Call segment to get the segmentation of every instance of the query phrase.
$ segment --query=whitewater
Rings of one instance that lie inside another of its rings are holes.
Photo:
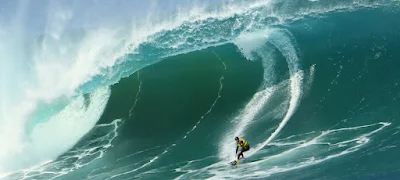
[[[397,157],[399,123],[399,74],[397,70],[399,26],[399,0],[310,1],[302,0],[289,1],[275,0],[215,0],[188,2],[171,0],[142,2],[138,1],[90,1],[86,2],[52,1],[24,1],[2,2],[0,14],[0,145],[0,179],[263,179],[395,179],[399,174]],[[245,137],[251,144],[251,150],[245,153],[245,160],[234,168],[228,164],[234,157],[235,136]]]

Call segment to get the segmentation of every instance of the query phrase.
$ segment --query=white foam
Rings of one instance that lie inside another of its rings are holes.
[[[238,47],[245,58],[254,61],[259,59],[257,58],[261,58],[264,71],[264,83],[262,86],[263,89],[266,86],[272,86],[275,79],[275,59],[273,55],[273,50],[265,45],[268,40],[272,34],[274,34],[275,29],[266,28],[266,29],[253,32],[247,32],[241,33],[238,37],[233,40],[233,43]]]
[[[257,144],[253,150],[249,151],[248,156],[250,156],[257,152],[274,139],[283,128],[290,119],[294,113],[298,106],[298,105],[301,98],[302,89],[301,91],[302,84],[303,74],[300,70],[300,72],[298,72],[290,79],[291,83],[290,82],[291,88],[291,98],[289,108],[284,118],[278,126],[276,130],[263,142],[259,144]]]
[[[268,100],[274,92],[274,88],[267,88],[257,93],[256,93],[246,106],[239,115],[235,118],[235,122],[238,122],[232,131],[225,135],[220,146],[219,156],[224,159],[228,159],[232,158],[232,147],[235,147],[235,145],[232,137],[242,135],[247,126],[251,123],[254,118],[265,105],[268,101]]]
[[[309,74],[307,85],[306,87],[309,89],[311,89],[311,85],[313,84],[315,74],[315,70],[316,64],[314,64],[310,67]]]
[[[291,98],[289,103],[289,107],[285,116],[274,132],[263,142],[257,145],[253,150],[249,152],[249,156],[254,154],[274,139],[283,128],[290,119],[296,110],[298,106],[302,96],[303,82],[303,72],[300,68],[299,64],[299,60],[297,56],[297,53],[293,44],[293,41],[288,38],[292,35],[287,31],[275,31],[271,36],[270,42],[276,47],[278,48],[280,52],[284,55],[288,64],[290,75],[291,75],[290,80],[290,86]]]
[[[381,122],[373,124],[329,130],[319,132],[318,135],[309,140],[303,140],[300,142],[288,142],[284,144],[296,145],[296,146],[278,154],[272,155],[256,161],[243,163],[238,168],[227,168],[227,164],[223,162],[218,162],[199,169],[196,166],[190,167],[186,165],[179,167],[183,174],[174,179],[225,179],[262,179],[277,173],[287,172],[290,171],[321,163],[356,151],[370,142],[372,138],[371,136],[383,130],[383,129],[392,124],[385,122]],[[346,139],[341,139],[339,143],[333,143],[329,140],[337,141],[337,138],[331,139],[327,138],[329,134],[336,133],[354,131],[356,135],[358,131],[367,131],[352,138]],[[315,152],[314,146],[321,147],[322,144],[329,146],[329,150],[324,151],[324,155],[320,156],[312,152]],[[296,155],[298,153],[302,153],[302,157],[300,161],[298,160],[293,161],[293,159],[288,157]],[[315,134],[315,132],[311,132],[302,135]],[[290,138],[285,138],[284,141],[290,141]]]
[[[333,148],[335,146],[340,147],[344,144],[348,145],[353,142],[357,142],[358,143],[334,154],[328,155],[324,157],[318,159],[312,156],[309,160],[287,167],[279,167],[272,171],[259,171],[263,173],[254,176],[249,174],[248,178],[252,178],[256,177],[258,178],[270,176],[272,174],[289,171],[320,163],[330,159],[339,157],[352,152],[359,150],[363,146],[367,144],[370,140],[370,136],[382,130],[391,124],[390,123],[382,122],[379,123],[373,124],[354,127],[345,128],[330,130],[325,131],[316,137],[308,141],[298,145],[298,146],[276,155],[267,157],[262,160],[246,164],[247,166],[258,167],[262,166],[262,164],[266,163],[272,159],[280,158],[282,157],[286,157],[290,154],[305,148],[310,147],[313,145],[322,144],[327,144]],[[332,133],[335,133],[343,131],[355,131],[369,127],[373,127],[376,126],[381,126],[376,129],[366,133],[360,135],[353,139],[348,140],[344,140],[336,144],[329,143],[329,141],[325,143],[324,137]]]
[[[118,135],[117,131],[119,126],[119,123],[123,120],[117,119],[112,122],[108,124],[100,124],[95,126],[94,131],[105,128],[112,128],[112,130],[103,135],[101,131],[96,133],[96,138],[90,140],[90,145],[79,146],[78,148],[68,152],[68,154],[61,157],[56,161],[47,161],[23,170],[18,172],[12,176],[19,179],[25,179],[40,178],[44,175],[48,179],[52,180],[69,173],[75,170],[85,166],[97,159],[102,158],[104,153],[107,149],[111,147],[111,143]],[[61,170],[55,167],[62,166],[64,167]],[[97,146],[93,146],[94,143]],[[64,165],[69,164],[66,166]]]
[[[72,144],[77,142],[82,135],[90,130],[97,119],[93,119],[96,114],[101,114],[100,107],[94,112],[88,112],[88,119],[79,118],[80,121],[74,123],[66,119],[62,122],[53,118],[72,118],[74,112],[78,113],[83,111],[79,110],[71,111],[71,115],[66,114],[51,118],[49,124],[38,127],[31,137],[27,137],[26,130],[30,114],[37,108],[37,104],[41,102],[51,103],[52,101],[61,97],[70,97],[76,94],[77,88],[97,74],[101,74],[102,69],[113,66],[118,58],[124,54],[120,47],[121,41],[116,30],[108,30],[98,29],[86,32],[82,38],[70,39],[64,35],[64,25],[72,15],[67,9],[62,11],[49,11],[46,34],[40,43],[25,42],[29,40],[23,38],[22,30],[11,27],[1,34],[0,52],[1,56],[1,83],[2,87],[1,94],[2,99],[1,103],[0,142],[8,145],[0,150],[0,169],[7,168],[16,168],[19,161],[21,167],[25,167],[35,159],[40,161],[51,159],[67,150]],[[77,133],[74,135],[65,135],[65,130],[74,124],[80,128],[75,128],[68,134]],[[45,150],[47,145],[43,145],[45,138],[55,146]],[[77,102],[72,102],[68,108],[77,108]],[[56,130],[61,130],[61,135],[54,136]],[[104,102],[100,99],[92,99],[93,102]],[[32,140],[28,146],[24,139]],[[10,160],[12,156],[16,158],[11,165]],[[28,155],[32,156],[32,160],[27,160]],[[4,46],[3,43],[7,44],[12,41],[9,46]],[[14,156],[19,153],[27,155]],[[60,137],[57,144],[55,138]],[[60,128],[63,124],[67,128]],[[17,33],[11,33],[14,29]],[[39,133],[39,129],[44,131]]]
[[[27,167],[36,164],[36,162],[44,162],[52,160],[71,147],[91,129],[92,129],[100,117],[108,100],[110,93],[110,88],[104,87],[96,90],[90,97],[91,101],[90,105],[86,109],[85,104],[85,100],[83,96],[78,97],[62,110],[47,121],[37,125],[33,130],[28,139],[12,139],[13,141],[6,140],[15,144],[12,148],[8,147],[2,148],[0,155],[8,155],[6,156],[1,156],[0,162],[0,170],[13,170],[13,168]],[[1,132],[4,133],[10,133],[0,137],[16,135],[21,136],[22,132]],[[20,148],[16,152],[14,148]],[[15,130],[21,129],[16,127],[15,126]]]
[[[231,130],[226,133],[223,137],[220,142],[219,155],[220,158],[227,160],[233,156],[231,148],[234,147],[233,137],[238,136],[243,136],[243,133],[247,126],[251,123],[254,118],[259,112],[266,104],[273,93],[275,89],[274,87],[266,87],[260,91],[255,94],[249,102],[235,119],[233,122],[236,123]],[[258,56],[262,52],[266,42],[271,34],[272,30],[266,28],[266,30],[249,33],[244,33],[234,40],[234,42],[241,51],[246,58],[252,60],[257,60],[253,55],[255,52]],[[274,76],[271,74],[275,73],[271,70],[272,63],[267,63],[263,61],[271,62],[274,60],[265,57],[265,56],[262,58],[264,66],[264,81],[268,81],[268,78]]]
[[[253,54],[259,52],[261,48],[265,48],[265,44],[267,41],[270,35],[273,31],[272,29],[264,29],[264,30],[253,32],[244,33],[240,34],[236,39],[235,37],[234,43],[240,50],[245,57],[250,60],[257,60],[257,57],[254,57]]]

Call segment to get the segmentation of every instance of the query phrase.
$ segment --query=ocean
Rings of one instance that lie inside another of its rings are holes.
[[[275,0],[232,1],[196,3],[177,10],[166,10],[159,16],[145,16],[121,23],[106,23],[91,27],[67,28],[67,24],[76,19],[72,6],[67,6],[65,2],[50,2],[48,19],[43,25],[44,33],[27,33],[26,25],[20,23],[29,8],[20,4],[21,10],[15,13],[15,17],[2,16],[0,23],[1,94],[0,139],[0,179],[10,180],[73,179],[104,180],[155,179],[341,179],[400,179],[400,70],[400,0],[295,0],[291,1]],[[229,164],[235,157],[236,135],[249,141],[251,149],[244,153],[244,159],[234,166]]]

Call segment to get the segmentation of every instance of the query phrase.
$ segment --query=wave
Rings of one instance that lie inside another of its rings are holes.
[[[53,2],[49,4],[43,36],[32,36],[24,26],[26,10],[31,6],[17,3],[15,10],[19,18],[12,19],[11,24],[0,20],[0,32],[1,86],[6,88],[1,88],[1,111],[0,142],[10,142],[8,147],[0,149],[0,172],[16,170],[45,162],[52,161],[73,147],[86,134],[95,127],[106,106],[110,93],[109,86],[137,71],[171,57],[226,44],[235,44],[246,59],[255,61],[261,59],[264,70],[263,82],[259,90],[236,117],[237,123],[229,129],[220,144],[221,150],[219,157],[226,158],[230,143],[225,144],[232,134],[245,134],[247,127],[252,124],[254,118],[281,86],[287,86],[290,92],[287,111],[275,130],[255,147],[251,154],[258,152],[273,140],[291,118],[298,107],[305,89],[303,81],[304,76],[295,39],[291,33],[285,29],[285,24],[307,18],[314,18],[335,12],[354,11],[358,9],[397,5],[399,1],[387,1],[373,2],[361,0],[352,2],[344,1],[293,1],[289,2],[277,1],[228,1],[216,7],[199,4],[182,9],[167,17],[160,17],[152,13],[143,20],[136,19],[123,25],[97,27],[75,30],[67,28],[70,22],[79,18],[74,16],[74,8]],[[285,58],[289,72],[288,83],[281,83],[275,72],[276,61],[271,53],[275,49]],[[35,114],[42,114],[42,106],[48,107],[59,106],[38,122],[31,116]],[[218,99],[205,115],[211,111]],[[82,95],[86,93],[90,94],[88,98]],[[51,141],[52,147],[45,146]]]

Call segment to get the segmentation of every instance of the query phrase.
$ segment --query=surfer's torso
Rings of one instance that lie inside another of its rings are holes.
[[[249,145],[247,141],[242,138],[239,138],[239,140],[237,144],[238,147],[245,147]]]

